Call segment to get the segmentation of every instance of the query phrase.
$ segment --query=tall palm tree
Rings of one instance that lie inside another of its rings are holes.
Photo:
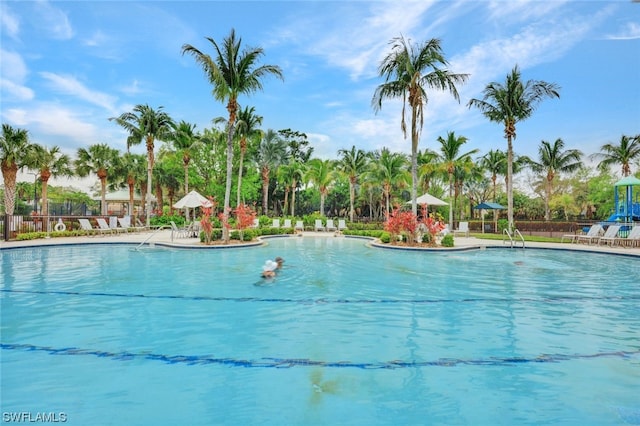
[[[139,143],[144,139],[146,145],[147,155],[147,194],[152,194],[152,181],[154,161],[154,143],[156,139],[161,140],[166,140],[170,139],[171,132],[174,125],[173,121],[169,115],[164,111],[162,106],[158,107],[157,110],[147,105],[143,105],[139,104],[134,107],[132,112],[126,112],[117,117],[109,118],[129,132],[130,136],[126,143]],[[150,227],[151,200],[149,196],[146,201],[146,225]]]
[[[423,151],[419,151],[417,157],[420,186],[423,193],[429,192],[432,182],[437,176],[437,166],[436,161],[439,155],[434,151],[427,149]]]
[[[191,45],[185,43],[182,47],[182,54],[190,54],[202,68],[208,80],[213,86],[213,94],[215,99],[221,102],[227,102],[226,106],[229,116],[227,130],[227,144],[226,179],[223,214],[223,222],[227,221],[230,208],[230,200],[232,177],[233,142],[239,105],[238,104],[238,96],[242,94],[250,94],[263,89],[262,78],[268,75],[274,75],[282,79],[282,71],[278,66],[268,65],[257,66],[258,60],[264,53],[262,48],[247,48],[241,50],[242,38],[236,38],[235,30],[231,29],[229,36],[223,39],[221,46],[211,37],[206,38],[214,48],[215,52],[214,58]],[[223,238],[225,242],[229,242],[229,232],[227,227],[223,227]]]
[[[176,125],[171,137],[171,141],[175,149],[182,154],[182,159],[184,175],[184,190],[185,194],[189,194],[189,166],[193,151],[200,145],[200,135],[195,131],[196,125],[182,120]],[[185,206],[185,217],[188,222],[189,220],[189,208]]]
[[[449,131],[446,139],[440,136],[436,139],[440,144],[440,151],[441,153],[439,157],[443,170],[447,173],[449,186],[449,229],[453,229],[453,205],[454,174],[457,168],[470,159],[472,155],[479,151],[476,149],[464,153],[460,153],[461,147],[469,140],[463,136],[456,136],[454,132]]]
[[[492,197],[493,202],[496,202],[497,190],[497,176],[502,173],[502,170],[506,170],[506,164],[507,158],[506,154],[502,151],[498,150],[491,150],[481,158],[480,161],[481,166],[488,171],[491,175],[492,188],[493,198]]]
[[[406,168],[407,162],[405,155],[400,153],[391,153],[388,148],[384,147],[381,151],[373,154],[373,162],[374,166],[370,171],[372,177],[382,188],[386,203],[385,208],[385,217],[387,217],[391,209],[391,193],[394,188],[406,186],[408,175]]]
[[[12,126],[2,123],[2,134],[0,137],[0,164],[4,182],[4,195],[5,213],[13,216],[15,207],[16,176],[18,171],[27,165],[27,153],[29,152],[31,144],[29,139],[27,130],[14,128]],[[5,226],[5,240],[8,236],[9,227]]]
[[[107,212],[106,195],[107,181],[109,174],[118,169],[119,153],[117,150],[110,147],[106,144],[95,144],[85,148],[79,148],[77,152],[77,158],[75,162],[76,173],[81,177],[87,176],[91,173],[95,173],[99,179],[101,184],[101,214],[106,216]]]
[[[247,149],[249,140],[260,137],[263,134],[259,127],[262,123],[263,117],[256,114],[254,107],[246,107],[238,111],[237,126],[237,132],[240,137],[239,141],[240,151],[240,156],[238,168],[237,195],[236,205],[240,205],[241,203],[243,168],[243,164]]]
[[[121,156],[116,172],[116,175],[120,177],[121,183],[127,185],[129,193],[128,215],[132,216],[134,215],[135,191],[135,185],[145,178],[146,174],[146,156],[139,154],[132,154],[128,152]]]
[[[325,208],[324,210],[326,196],[328,195],[330,185],[333,181],[334,177],[333,161],[329,160],[322,160],[318,158],[312,158],[307,164],[307,170],[305,175],[305,179],[313,184],[320,192],[320,214],[324,216],[325,214]]]
[[[640,135],[632,137],[622,135],[618,145],[610,143],[605,144],[599,149],[603,152],[594,154],[591,157],[595,159],[602,159],[598,165],[601,170],[607,170],[609,166],[616,164],[620,164],[623,177],[628,177],[631,173],[630,164],[636,159],[640,160]]]
[[[305,169],[303,163],[293,160],[277,168],[277,175],[278,181],[283,183],[285,188],[284,209],[285,215],[289,210],[291,216],[295,216],[295,195],[298,183],[302,181]],[[291,192],[291,199],[289,202],[288,195]]]
[[[48,203],[47,196],[48,180],[52,177],[71,177],[74,173],[71,167],[71,160],[69,156],[61,152],[59,146],[54,146],[50,149],[40,145],[34,144],[29,154],[29,167],[39,171],[42,184],[42,215],[48,215]]]
[[[477,107],[490,121],[504,124],[504,133],[507,140],[507,189],[508,211],[508,226],[511,231],[514,227],[513,214],[513,168],[514,156],[512,143],[516,136],[516,124],[530,117],[540,102],[546,98],[559,98],[559,87],[555,84],[542,81],[530,80],[523,82],[517,64],[507,76],[504,84],[495,82],[489,83],[483,91],[483,99],[471,99],[468,103],[468,107]]]
[[[286,144],[275,131],[269,129],[265,134],[258,147],[256,162],[260,172],[263,184],[262,187],[263,193],[262,206],[263,214],[267,214],[268,210],[268,195],[270,176],[271,171],[283,163],[286,157]]]
[[[353,222],[354,218],[355,191],[358,178],[365,170],[368,164],[365,152],[353,146],[350,150],[342,149],[337,152],[341,157],[339,161],[339,166],[342,172],[346,174],[349,180],[350,204],[350,221]]]
[[[459,100],[456,84],[464,83],[468,79],[468,74],[457,74],[445,69],[448,63],[444,56],[439,39],[432,39],[424,43],[414,45],[403,37],[397,37],[389,41],[392,47],[391,51],[381,62],[378,69],[380,77],[385,77],[385,82],[376,88],[372,101],[373,107],[376,112],[381,109],[383,99],[392,99],[401,98],[403,103],[401,125],[402,131],[406,139],[405,108],[407,104],[411,111],[411,134],[412,148],[411,152],[412,200],[412,212],[417,215],[417,184],[418,180],[417,169],[417,155],[419,139],[423,124],[423,107],[428,104],[427,88],[442,90],[446,90]]]
[[[581,160],[582,152],[576,149],[563,150],[564,146],[563,140],[559,138],[552,144],[543,140],[540,145],[538,150],[539,158],[538,162],[529,159],[528,164],[535,173],[544,175],[545,181],[545,220],[550,221],[550,209],[549,204],[553,190],[553,181],[558,173],[570,173],[579,169],[582,165]]]

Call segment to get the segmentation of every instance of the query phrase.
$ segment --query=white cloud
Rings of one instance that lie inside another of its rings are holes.
[[[17,84],[9,80],[0,77],[0,90],[2,94],[2,98],[6,101],[8,100],[21,102],[31,100],[34,98],[34,92],[29,88],[25,86]]]
[[[3,59],[0,62],[0,89],[3,101],[25,101],[33,99],[34,95],[33,90],[25,86],[24,83],[28,74],[28,70],[26,65],[20,54],[0,49],[0,55]]]
[[[117,112],[115,105],[117,98],[108,94],[89,89],[82,83],[72,76],[64,76],[48,72],[41,72],[40,75],[51,83],[53,89],[61,93],[76,97],[90,103],[106,109],[112,115]]]
[[[67,15],[61,10],[53,6],[49,1],[43,0],[39,0],[35,2],[36,8],[40,23],[45,30],[50,33],[53,38],[64,40],[72,39],[74,33],[73,29]]]
[[[12,38],[16,39],[18,36],[20,28],[20,23],[19,19],[10,12],[8,6],[3,1],[0,16],[0,21],[2,32],[6,34]]]
[[[640,24],[633,22],[629,22],[621,29],[615,34],[609,35],[605,38],[612,40],[625,40],[640,39]]]

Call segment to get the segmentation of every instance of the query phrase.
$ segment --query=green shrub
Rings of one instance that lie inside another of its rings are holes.
[[[382,232],[379,238],[382,243],[390,243],[391,239],[391,237],[389,233],[387,232]]]
[[[185,217],[178,215],[164,215],[160,216],[155,216],[150,218],[150,226],[156,226],[160,227],[161,226],[170,225],[171,220],[179,227],[184,226],[185,222]]]
[[[454,239],[452,234],[448,234],[444,236],[441,241],[441,245],[444,247],[453,247],[454,245]]]
[[[425,232],[422,237],[422,243],[427,243],[427,244],[431,243],[433,238],[431,233],[427,232]]]
[[[499,233],[503,233],[504,230],[508,228],[508,219],[498,219],[497,224]]]

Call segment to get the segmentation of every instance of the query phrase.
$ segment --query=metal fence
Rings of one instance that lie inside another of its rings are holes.
[[[41,215],[0,215],[0,239],[7,241],[17,239],[19,234],[38,232],[72,231],[77,230],[82,230],[78,219],[86,218],[90,220],[92,226],[96,227],[95,218],[104,218],[111,227],[117,227],[117,216],[97,216],[89,215],[85,216],[73,215],[49,215],[45,216]]]

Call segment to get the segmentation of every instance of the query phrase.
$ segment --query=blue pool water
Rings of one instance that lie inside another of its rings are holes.
[[[272,238],[266,247],[197,251],[154,247],[136,251],[124,244],[0,250],[1,364],[1,398],[3,421],[18,413],[63,413],[69,425],[212,425],[319,425],[526,424],[607,425],[640,424],[640,258],[547,250],[496,249],[441,253],[408,252],[373,248],[357,238]],[[286,266],[272,283],[258,277],[265,259],[284,256]]]

